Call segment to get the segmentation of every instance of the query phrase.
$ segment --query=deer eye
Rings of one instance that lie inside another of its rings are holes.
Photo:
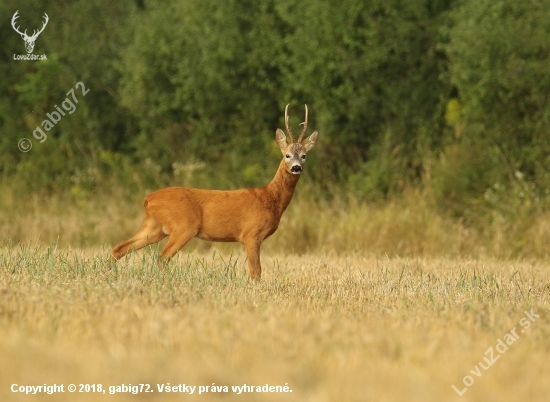
[[[289,156],[291,155],[287,154],[285,156],[287,159],[291,157]]]
[[[305,154],[300,157],[304,160],[306,159],[306,155]]]

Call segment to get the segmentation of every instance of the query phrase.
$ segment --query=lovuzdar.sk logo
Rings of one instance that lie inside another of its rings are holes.
[[[35,45],[35,41],[45,28],[49,20],[48,14],[44,13],[44,21],[42,27],[38,30],[34,30],[32,35],[27,35],[27,30],[21,32],[19,27],[16,25],[16,21],[19,17],[18,13],[18,9],[14,14],[11,21],[12,26],[15,31],[20,34],[25,43],[27,54],[25,55],[14,55],[14,60],[46,60],[46,55],[36,55],[32,54]]]

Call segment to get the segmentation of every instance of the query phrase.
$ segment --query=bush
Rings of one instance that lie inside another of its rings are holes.
[[[442,193],[454,193],[457,204],[473,203],[486,208],[496,208],[516,214],[520,205],[535,207],[546,196],[550,174],[550,145],[548,141],[550,126],[550,103],[547,96],[550,91],[550,51],[548,47],[550,40],[550,0],[511,1],[467,0],[451,14],[454,24],[449,31],[449,41],[446,48],[449,59],[449,79],[455,85],[460,101],[460,118],[452,124],[461,127],[454,138],[450,136],[439,166],[442,177],[449,176],[450,180],[442,179]]]

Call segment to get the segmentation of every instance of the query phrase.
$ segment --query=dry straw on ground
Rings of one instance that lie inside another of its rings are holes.
[[[114,265],[105,260],[108,249],[71,250],[53,247],[13,246],[0,250],[0,400],[27,401],[30,397],[9,392],[11,385],[76,384],[102,384],[107,394],[68,393],[36,396],[31,400],[66,401],[136,400],[345,401],[518,401],[546,401],[550,390],[548,302],[550,294],[550,278],[546,261],[501,261],[488,259],[404,258],[371,257],[354,252],[347,255],[312,253],[299,256],[270,253],[263,256],[264,273],[261,284],[246,280],[244,254],[236,250],[233,254],[209,250],[206,254],[182,252],[163,272],[157,268],[154,250],[141,251]],[[520,336],[499,359],[478,377],[470,372],[485,357],[484,353],[515,327]],[[207,386],[228,386],[229,392],[187,396],[180,394],[157,394],[157,384]],[[293,393],[234,394],[230,387],[246,385],[289,385]],[[150,383],[156,393],[144,395],[123,394],[109,395],[109,386]],[[523,334],[519,322],[531,308],[539,316]],[[469,374],[475,380],[461,398],[451,387],[464,388],[463,378]]]

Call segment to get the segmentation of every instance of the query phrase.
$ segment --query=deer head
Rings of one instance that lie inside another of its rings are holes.
[[[305,164],[306,157],[306,153],[314,147],[318,133],[317,130],[304,140],[302,140],[307,130],[308,122],[308,109],[306,104],[305,107],[305,118],[304,122],[300,124],[303,128],[297,141],[295,141],[290,127],[288,113],[288,104],[285,109],[285,126],[291,142],[287,145],[286,134],[280,129],[276,129],[276,141],[284,156],[285,165],[288,172],[296,175],[301,173]]]
[[[29,37],[26,33],[26,30],[22,33],[16,25],[16,19],[19,18],[18,11],[17,11],[13,16],[11,21],[13,29],[18,33],[19,33],[25,42],[26,49],[29,54],[33,52],[35,42],[39,34],[43,31],[49,20],[48,16],[45,12],[44,18],[45,20],[41,29],[39,30],[34,30],[33,34]]]

